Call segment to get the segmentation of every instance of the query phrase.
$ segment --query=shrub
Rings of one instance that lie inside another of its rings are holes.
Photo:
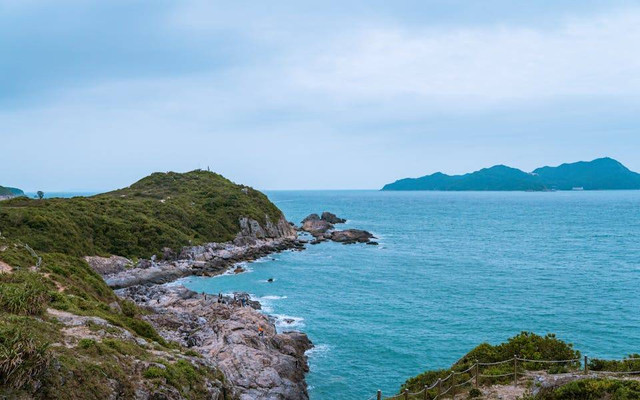
[[[128,317],[135,317],[137,313],[137,307],[134,302],[127,300],[125,300],[119,303],[123,314]]]
[[[585,379],[572,382],[564,385],[554,390],[548,390],[542,393],[538,397],[542,400],[572,400],[576,399],[587,400],[597,400],[601,399],[618,400],[635,400],[640,399],[640,382],[628,380],[602,379]]]
[[[40,343],[22,330],[16,327],[2,327],[0,330],[0,383],[14,389],[21,389],[34,383],[47,368],[50,361],[50,357],[48,351],[48,344],[44,343]]]
[[[23,315],[41,315],[46,308],[50,300],[49,291],[44,282],[44,278],[39,274],[33,272],[23,271],[19,271],[13,274],[4,274],[0,275],[0,309],[14,314]]]

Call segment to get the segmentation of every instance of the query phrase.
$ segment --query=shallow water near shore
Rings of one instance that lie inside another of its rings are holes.
[[[327,210],[350,220],[344,226],[369,230],[379,237],[380,246],[325,244],[310,246],[304,251],[278,253],[252,264],[248,273],[210,278],[194,277],[181,280],[188,288],[209,293],[247,291],[263,303],[266,312],[277,317],[280,330],[297,329],[306,332],[317,347],[309,353],[311,371],[308,377],[311,399],[368,399],[379,388],[387,395],[394,394],[406,379],[430,368],[446,368],[482,341],[498,343],[525,329],[539,333],[554,332],[589,356],[618,357],[640,350],[640,191],[524,193],[381,192],[373,191],[279,191],[266,193],[284,211],[288,219],[297,223],[309,213]]]

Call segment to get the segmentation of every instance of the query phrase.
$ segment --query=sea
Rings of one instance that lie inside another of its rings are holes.
[[[248,292],[263,304],[263,311],[276,317],[279,331],[300,330],[308,334],[316,347],[308,352],[310,369],[307,379],[311,399],[369,399],[379,388],[386,396],[397,392],[403,381],[428,369],[447,368],[480,342],[499,343],[521,332],[554,333],[590,357],[617,358],[640,351],[640,191],[512,192],[392,192],[370,191],[266,191],[268,197],[296,224],[309,214],[329,211],[349,220],[338,229],[355,228],[372,231],[379,245],[325,243],[307,246],[306,251],[277,253],[247,265],[247,273],[214,277],[189,277],[180,282],[193,290],[214,293]]]

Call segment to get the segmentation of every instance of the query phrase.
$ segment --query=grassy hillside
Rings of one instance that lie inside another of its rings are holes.
[[[6,187],[0,186],[0,196],[21,196],[25,193],[21,190],[16,188]]]
[[[198,170],[186,173],[155,173],[126,188],[91,197],[77,197],[70,199],[51,199],[37,200],[25,198],[17,198],[0,203],[0,231],[6,236],[23,242],[38,250],[78,256],[115,254],[130,257],[148,257],[166,247],[177,249],[186,245],[214,241],[225,241],[233,239],[239,230],[239,217],[249,217],[263,223],[267,216],[275,223],[282,214],[268,199],[265,195],[251,188],[235,184],[222,176],[211,172]]]
[[[142,387],[152,393],[179,393],[186,398],[198,399],[206,397],[206,385],[223,386],[224,378],[220,372],[202,363],[190,352],[175,344],[165,342],[141,316],[145,312],[130,302],[120,300],[82,258],[56,253],[38,253],[42,260],[40,267],[36,268],[37,260],[22,243],[0,236],[0,307],[0,398],[24,399],[103,399],[118,394],[119,398],[134,398],[136,389]],[[63,325],[48,309],[71,314],[73,318],[84,319],[82,324]],[[164,375],[160,376],[156,373],[160,367]]]
[[[210,398],[211,388],[222,391],[225,385],[224,376],[196,354],[173,343],[166,343],[142,317],[145,312],[133,303],[119,299],[98,274],[91,269],[81,256],[96,254],[115,254],[132,257],[150,256],[164,247],[178,248],[191,243],[232,239],[239,230],[238,218],[248,217],[264,222],[267,217],[275,222],[282,214],[263,194],[250,188],[235,184],[219,175],[202,170],[186,173],[156,173],[124,189],[87,198],[33,200],[26,198],[17,198],[0,203],[0,398],[25,399],[79,399],[134,398],[137,390],[144,390],[159,398],[177,398],[198,399]]]

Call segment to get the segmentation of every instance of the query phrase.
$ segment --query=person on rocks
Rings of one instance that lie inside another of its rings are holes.
[[[260,325],[258,328],[258,335],[259,337],[263,337],[264,335],[264,330]]]

